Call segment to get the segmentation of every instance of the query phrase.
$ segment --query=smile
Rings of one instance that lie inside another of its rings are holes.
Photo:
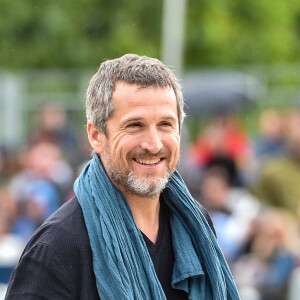
[[[160,158],[156,159],[133,159],[140,164],[146,165],[148,166],[152,166],[157,164],[162,160]]]

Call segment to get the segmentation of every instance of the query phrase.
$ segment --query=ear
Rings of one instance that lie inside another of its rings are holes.
[[[98,129],[95,126],[91,121],[88,121],[87,126],[87,132],[89,141],[91,146],[96,153],[101,154],[104,150],[106,136]]]

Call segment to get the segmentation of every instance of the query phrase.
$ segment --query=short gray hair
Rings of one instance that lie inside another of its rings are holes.
[[[182,91],[179,82],[172,71],[159,60],[154,58],[132,54],[127,54],[119,58],[103,62],[96,73],[92,78],[86,93],[86,114],[87,120],[92,122],[96,127],[106,135],[107,135],[107,121],[113,113],[115,108],[113,101],[111,101],[115,86],[118,81],[123,81],[130,84],[136,84],[145,87],[153,86],[158,87],[168,87],[172,88],[176,97],[178,114],[179,128],[180,130],[185,116],[183,106],[184,108],[184,103]]]

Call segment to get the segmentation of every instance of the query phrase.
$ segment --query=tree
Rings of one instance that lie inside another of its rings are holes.
[[[0,67],[5,68],[93,68],[100,63],[103,59],[117,57],[128,52],[160,57],[161,29],[163,0],[144,1],[136,0],[75,0],[54,1],[46,0],[41,1],[33,0],[1,0],[0,5]],[[300,1],[272,0],[189,0],[187,4],[187,9],[185,35],[185,67],[190,68],[202,66],[262,63],[292,62],[299,60],[300,44]]]

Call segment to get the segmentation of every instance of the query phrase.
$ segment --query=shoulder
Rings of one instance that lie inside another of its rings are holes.
[[[92,264],[92,254],[88,236],[81,208],[76,198],[72,198],[49,218],[44,222],[40,228],[36,231],[24,250],[19,262],[12,275],[7,294],[8,299],[16,299],[25,298],[30,294],[43,295],[43,299],[73,299],[79,295],[89,295],[89,299],[98,299],[94,274]],[[53,298],[54,289],[56,294]]]
[[[34,234],[30,240],[29,245],[36,242],[38,240],[41,242],[47,242],[51,244],[54,244],[61,239],[69,238],[82,232],[86,231],[82,211],[76,196],[62,206],[44,222]]]
[[[81,208],[76,197],[67,202],[44,222],[40,228],[35,232],[24,251],[25,252],[38,244],[47,245],[57,252],[64,261],[70,261],[73,257],[76,261],[76,254],[80,255],[79,252],[90,251],[90,247],[89,240]]]
[[[34,299],[58,299],[71,299],[72,297],[73,286],[65,266],[60,257],[54,249],[46,244],[40,243],[36,243],[36,244],[24,252],[18,264],[12,273],[8,287],[5,299]]]

